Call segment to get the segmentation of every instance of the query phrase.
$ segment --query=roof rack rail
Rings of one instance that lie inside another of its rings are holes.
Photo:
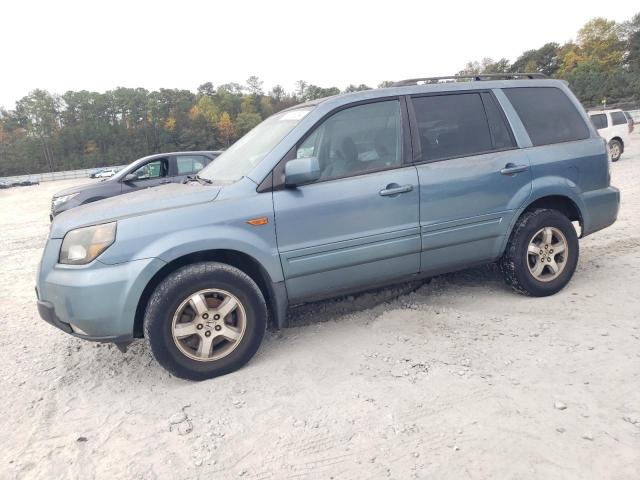
[[[540,73],[521,73],[515,72],[513,73],[484,73],[473,75],[458,75],[435,77],[427,77],[410,79],[394,82],[392,86],[396,87],[414,85],[420,82],[429,83],[439,83],[443,81],[451,81],[466,80],[477,81],[501,79],[509,80],[518,79],[548,79],[547,75]]]

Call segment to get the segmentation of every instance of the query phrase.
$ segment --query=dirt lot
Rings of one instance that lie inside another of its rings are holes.
[[[252,363],[237,373],[197,384],[172,378],[153,361],[144,343],[138,342],[124,355],[112,347],[77,340],[40,321],[35,306],[34,277],[49,225],[47,217],[51,195],[74,181],[0,191],[0,226],[3,237],[0,255],[0,402],[4,405],[0,422],[0,478],[8,478],[257,479],[306,478],[445,478],[638,479],[640,472],[640,137],[612,169],[613,183],[622,189],[622,207],[617,224],[582,241],[579,267],[571,284],[557,296],[543,299],[524,298],[509,291],[494,268],[488,267],[440,277],[414,291],[408,286],[304,307],[292,314],[298,326],[269,335]]]

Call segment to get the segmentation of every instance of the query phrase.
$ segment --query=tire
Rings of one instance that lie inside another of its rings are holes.
[[[264,297],[256,283],[244,272],[226,264],[214,262],[204,262],[185,266],[168,275],[156,288],[148,302],[144,317],[144,336],[156,361],[175,376],[191,380],[203,380],[227,374],[240,368],[250,360],[258,349],[265,334],[268,313]],[[224,314],[225,301],[228,305],[237,304],[233,311]],[[232,341],[224,336],[227,331],[237,339]]]
[[[614,139],[609,142],[609,149],[611,153],[611,161],[613,162],[617,162],[620,158],[622,154],[623,150],[623,146],[621,141]]]
[[[519,293],[536,297],[542,297],[552,295],[564,288],[571,278],[577,265],[579,254],[579,242],[574,226],[566,216],[556,210],[544,209],[538,209],[523,213],[515,225],[504,253],[499,263],[507,284]],[[545,236],[551,231],[551,241]],[[536,251],[530,253],[529,246]],[[561,251],[563,242],[566,248]],[[556,244],[556,252],[552,249]]]

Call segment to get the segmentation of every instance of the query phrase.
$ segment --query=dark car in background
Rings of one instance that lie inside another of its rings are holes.
[[[103,199],[163,184],[183,182],[188,176],[194,175],[219,155],[222,151],[195,151],[193,152],[173,152],[153,155],[141,158],[120,170],[113,176],[96,183],[87,184],[63,190],[53,196],[50,218],[71,208]]]

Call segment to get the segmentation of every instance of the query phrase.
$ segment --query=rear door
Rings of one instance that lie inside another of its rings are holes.
[[[623,111],[611,111],[610,114],[612,126],[612,137],[619,137],[625,144],[630,130],[628,121]]]
[[[528,158],[524,151],[518,149],[503,112],[490,91],[466,91],[411,97],[410,114],[420,187],[420,223],[422,244],[421,271],[434,274],[493,260],[498,256],[503,240],[516,209],[522,205],[531,192],[531,175]]]
[[[410,156],[410,144],[406,113],[402,99],[393,98],[344,108],[332,114],[311,131],[287,156],[273,174],[276,179],[283,170],[286,161],[293,158],[316,157],[321,167],[321,178],[315,182],[291,189],[274,187],[273,198],[278,246],[290,301],[326,296],[342,291],[373,286],[418,273],[420,249],[418,192],[418,178],[416,168],[408,163]]]

